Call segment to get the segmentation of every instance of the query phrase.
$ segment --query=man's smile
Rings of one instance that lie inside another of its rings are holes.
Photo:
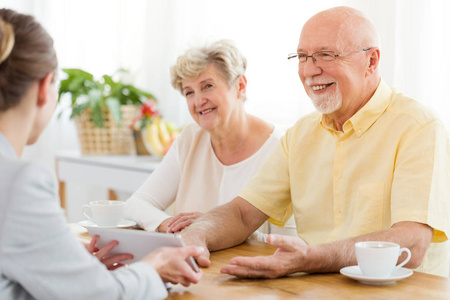
[[[315,85],[310,87],[315,91],[319,91],[324,89],[332,85],[333,84],[335,83],[328,83],[330,84]]]

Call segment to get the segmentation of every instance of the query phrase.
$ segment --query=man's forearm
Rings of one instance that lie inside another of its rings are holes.
[[[308,258],[300,268],[304,271],[309,272],[337,272],[343,267],[357,264],[354,247],[355,243],[361,241],[388,241],[396,243],[403,247],[410,249],[412,255],[411,259],[405,266],[411,268],[417,268],[421,264],[426,251],[431,241],[433,229],[428,226],[423,224],[412,222],[401,222],[389,229],[349,239],[321,245],[313,246],[309,248]]]
[[[261,225],[268,217],[243,199],[238,197],[229,203],[218,207],[205,214],[199,218],[191,225],[187,229],[182,232],[183,238],[190,244],[196,244],[200,243],[205,245],[209,250],[213,251],[231,247],[241,243]]]

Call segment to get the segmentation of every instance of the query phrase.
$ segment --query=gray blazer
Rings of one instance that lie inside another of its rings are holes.
[[[138,263],[110,272],[95,257],[88,253],[84,247],[71,233],[58,200],[55,176],[42,163],[20,161],[9,143],[0,131],[0,299],[164,299],[167,295],[167,291],[157,272],[146,263]]]

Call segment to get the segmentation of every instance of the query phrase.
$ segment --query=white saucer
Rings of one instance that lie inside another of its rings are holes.
[[[90,220],[83,220],[78,223],[80,226],[87,227],[109,228],[127,228],[132,227],[136,225],[136,222],[131,220],[121,220],[118,225],[114,226],[98,226],[97,224]]]
[[[354,266],[345,267],[340,270],[340,273],[348,277],[358,281],[363,284],[378,285],[384,285],[391,284],[398,280],[406,278],[412,275],[413,271],[409,269],[405,268],[401,268],[393,272],[390,277],[387,278],[371,277],[363,275],[358,265]]]

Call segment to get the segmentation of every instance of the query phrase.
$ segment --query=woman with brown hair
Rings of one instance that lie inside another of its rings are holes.
[[[25,146],[35,143],[52,116],[57,102],[56,81],[55,77],[57,61],[51,37],[33,17],[17,13],[7,9],[0,9],[0,208],[0,299],[27,299],[31,298],[46,299],[162,299],[168,295],[163,282],[181,283],[186,286],[199,280],[202,274],[193,272],[185,261],[186,257],[198,254],[201,250],[196,247],[174,248],[162,248],[151,253],[139,262],[111,272],[89,252],[93,252],[94,244],[88,245],[88,252],[72,235],[67,225],[57,197],[55,176],[41,163],[24,161],[20,159]],[[108,250],[96,254],[107,254]]]

